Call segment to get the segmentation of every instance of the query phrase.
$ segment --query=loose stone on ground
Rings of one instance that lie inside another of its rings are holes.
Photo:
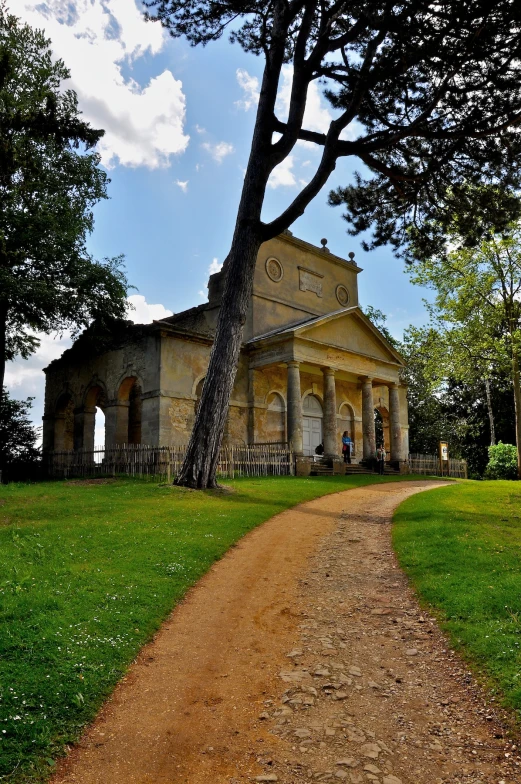
[[[286,654],[294,663],[294,669],[281,672],[278,701],[288,709],[282,715],[274,702],[270,730],[275,739],[278,758],[276,769],[280,783],[293,784],[303,781],[390,784],[507,784],[521,783],[521,760],[493,706],[480,691],[462,663],[449,649],[434,620],[423,615],[396,562],[390,543],[390,517],[396,501],[372,487],[373,505],[362,509],[347,503],[335,530],[322,543],[300,583],[300,638],[294,640],[294,649]],[[293,681],[299,683],[293,688],[283,688]]]

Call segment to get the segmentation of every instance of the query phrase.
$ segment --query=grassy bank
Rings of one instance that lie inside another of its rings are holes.
[[[12,782],[45,780],[54,765],[53,757],[78,736],[82,727],[91,719],[135,655],[184,593],[242,535],[273,515],[300,502],[341,490],[393,478],[363,477],[290,478],[284,477],[232,481],[233,493],[195,492],[140,481],[122,480],[101,484],[64,482],[0,486],[0,756],[0,778]]]
[[[412,580],[421,597],[434,608],[453,644],[485,677],[503,703],[516,711],[517,717],[521,718],[521,482],[466,482],[414,496],[403,503],[396,512],[393,539],[400,562]]]

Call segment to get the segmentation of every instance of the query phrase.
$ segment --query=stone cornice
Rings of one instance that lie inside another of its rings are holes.
[[[318,257],[332,262],[344,268],[350,269],[358,273],[362,271],[362,268],[358,267],[355,263],[332,254],[330,250],[325,251],[314,245],[289,234],[280,234],[275,239],[280,240],[312,253]]]

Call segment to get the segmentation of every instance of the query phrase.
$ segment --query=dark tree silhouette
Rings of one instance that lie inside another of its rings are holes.
[[[195,487],[215,487],[215,471],[238,360],[256,258],[261,243],[279,234],[299,217],[328,180],[340,157],[355,157],[370,173],[331,197],[333,203],[345,204],[353,233],[374,226],[374,243],[393,242],[397,248],[406,243],[412,230],[427,235],[432,215],[465,183],[492,183],[501,180],[506,189],[517,184],[521,136],[513,131],[521,120],[521,85],[518,62],[521,51],[521,4],[515,0],[403,0],[399,3],[381,0],[148,0],[149,18],[157,19],[175,36],[185,36],[192,45],[209,44],[230,28],[230,38],[245,50],[264,58],[264,69],[251,147],[230,250],[224,265],[226,277],[218,324],[198,413],[178,483]],[[321,151],[320,160],[309,183],[278,217],[266,224],[261,217],[267,182],[272,170],[288,156],[300,139],[315,144]],[[326,133],[312,132],[303,126],[308,89],[315,80],[321,82],[336,114]],[[292,64],[293,76],[288,117],[276,116],[276,99],[283,64]]]
[[[63,83],[70,75],[61,60],[53,61],[49,39],[7,12],[4,2],[0,2],[0,393],[2,389],[6,361],[18,355],[27,356],[39,345],[34,333],[86,326],[93,318],[124,317],[128,285],[119,258],[97,262],[86,251],[86,238],[93,225],[92,206],[106,196],[107,177],[99,165],[99,157],[92,149],[103,135],[103,131],[94,129],[81,119],[74,90],[63,90]]]

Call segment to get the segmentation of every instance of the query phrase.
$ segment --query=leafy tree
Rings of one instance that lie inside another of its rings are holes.
[[[403,340],[398,347],[407,362],[403,373],[403,380],[407,384],[409,419],[409,445],[411,453],[437,454],[439,440],[449,440],[452,452],[455,440],[454,429],[447,415],[443,392],[438,380],[432,373],[430,369],[433,348],[436,349],[439,337],[434,329],[410,327],[405,331]]]
[[[430,308],[443,328],[442,337],[444,348],[454,375],[467,379],[508,373],[513,387],[519,476],[521,477],[521,386],[519,360],[521,346],[521,224],[514,224],[502,235],[497,234],[472,248],[459,247],[437,257],[416,262],[411,269],[413,282],[431,287],[436,293],[434,305]]]
[[[31,397],[26,401],[13,400],[5,390],[0,396],[0,442],[2,446],[0,453],[0,474],[3,481],[20,477],[25,478],[33,472],[40,459],[40,453],[36,446],[37,432],[29,418],[29,413],[32,403]]]
[[[97,262],[86,251],[86,238],[93,226],[92,206],[106,196],[107,176],[99,167],[99,156],[91,150],[103,134],[83,121],[78,110],[76,93],[63,89],[62,82],[70,76],[62,61],[53,62],[49,42],[43,35],[7,12],[5,5],[0,3],[0,391],[3,384],[6,361],[18,355],[27,356],[39,345],[34,332],[49,332],[86,325],[94,318],[119,317],[124,316],[127,283],[119,258]]]
[[[408,0],[398,3],[385,0],[277,0],[147,0],[150,18],[159,20],[175,37],[184,36],[193,46],[209,44],[230,28],[231,39],[247,51],[264,58],[264,69],[250,153],[231,248],[225,262],[226,279],[215,338],[198,412],[178,483],[198,487],[214,486],[216,465],[238,360],[259,245],[287,228],[299,217],[325,184],[340,158],[353,157],[366,167],[368,177],[357,176],[354,184],[332,196],[332,202],[345,204],[354,233],[375,226],[375,244],[408,242],[412,230],[428,229],[432,218],[465,183],[503,180],[505,188],[517,186],[521,136],[513,130],[521,115],[521,86],[517,63],[521,48],[521,6],[511,0]],[[261,217],[267,181],[274,168],[288,157],[299,140],[313,143],[322,154],[310,181],[280,215],[266,224]],[[303,127],[308,87],[318,80],[337,113],[325,134]],[[287,118],[276,116],[277,93],[283,64],[292,64],[293,77]]]
[[[517,468],[517,451],[515,446],[510,444],[505,444],[500,441],[497,445],[489,447],[489,460],[485,474],[486,478],[491,479],[516,479],[518,475]]]
[[[390,332],[386,325],[387,317],[382,311],[372,306],[367,306],[364,311],[365,314],[373,324],[384,336],[390,344],[399,350],[399,343]]]

